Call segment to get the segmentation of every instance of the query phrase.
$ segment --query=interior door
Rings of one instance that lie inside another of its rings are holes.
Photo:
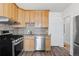
[[[70,30],[71,30],[70,26],[71,22],[69,17],[66,17],[64,20],[64,41],[66,44],[66,48],[69,52],[70,50]]]

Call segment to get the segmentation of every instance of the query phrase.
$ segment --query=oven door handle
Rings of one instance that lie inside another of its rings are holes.
[[[12,43],[15,45],[16,45],[23,41],[24,40],[21,40],[16,43]]]
[[[75,42],[74,44],[75,46],[79,47],[79,44],[78,46]]]

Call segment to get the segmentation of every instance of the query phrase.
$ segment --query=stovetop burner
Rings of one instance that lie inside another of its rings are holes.
[[[16,40],[19,38],[23,37],[23,35],[15,35],[10,34],[6,35],[0,35],[0,39],[2,40],[6,39],[4,40],[13,40],[11,41]]]

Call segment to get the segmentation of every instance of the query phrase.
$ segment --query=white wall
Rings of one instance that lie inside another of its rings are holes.
[[[73,27],[74,21],[75,19],[73,18],[77,15],[79,15],[79,3],[74,3],[72,4],[68,7],[68,8],[63,11],[63,17],[69,17],[71,21],[71,28],[70,26],[71,30],[71,31],[70,35],[71,33],[70,40],[70,54],[73,55],[73,41],[74,35],[73,37],[74,33],[73,30],[74,32]]]
[[[63,41],[64,43],[63,38],[63,23],[62,14],[58,12],[51,12],[50,10],[49,15],[49,33],[51,36],[51,45],[54,46],[59,46],[63,47]]]
[[[64,10],[64,15],[63,13],[64,17],[69,16],[73,16],[71,17],[78,15],[79,15],[79,3],[74,3],[72,4],[67,8]]]

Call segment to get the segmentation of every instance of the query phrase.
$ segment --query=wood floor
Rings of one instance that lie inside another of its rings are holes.
[[[34,51],[30,51],[24,52],[22,56],[70,56],[69,52],[63,48],[61,47],[52,47],[51,51],[39,52]]]

